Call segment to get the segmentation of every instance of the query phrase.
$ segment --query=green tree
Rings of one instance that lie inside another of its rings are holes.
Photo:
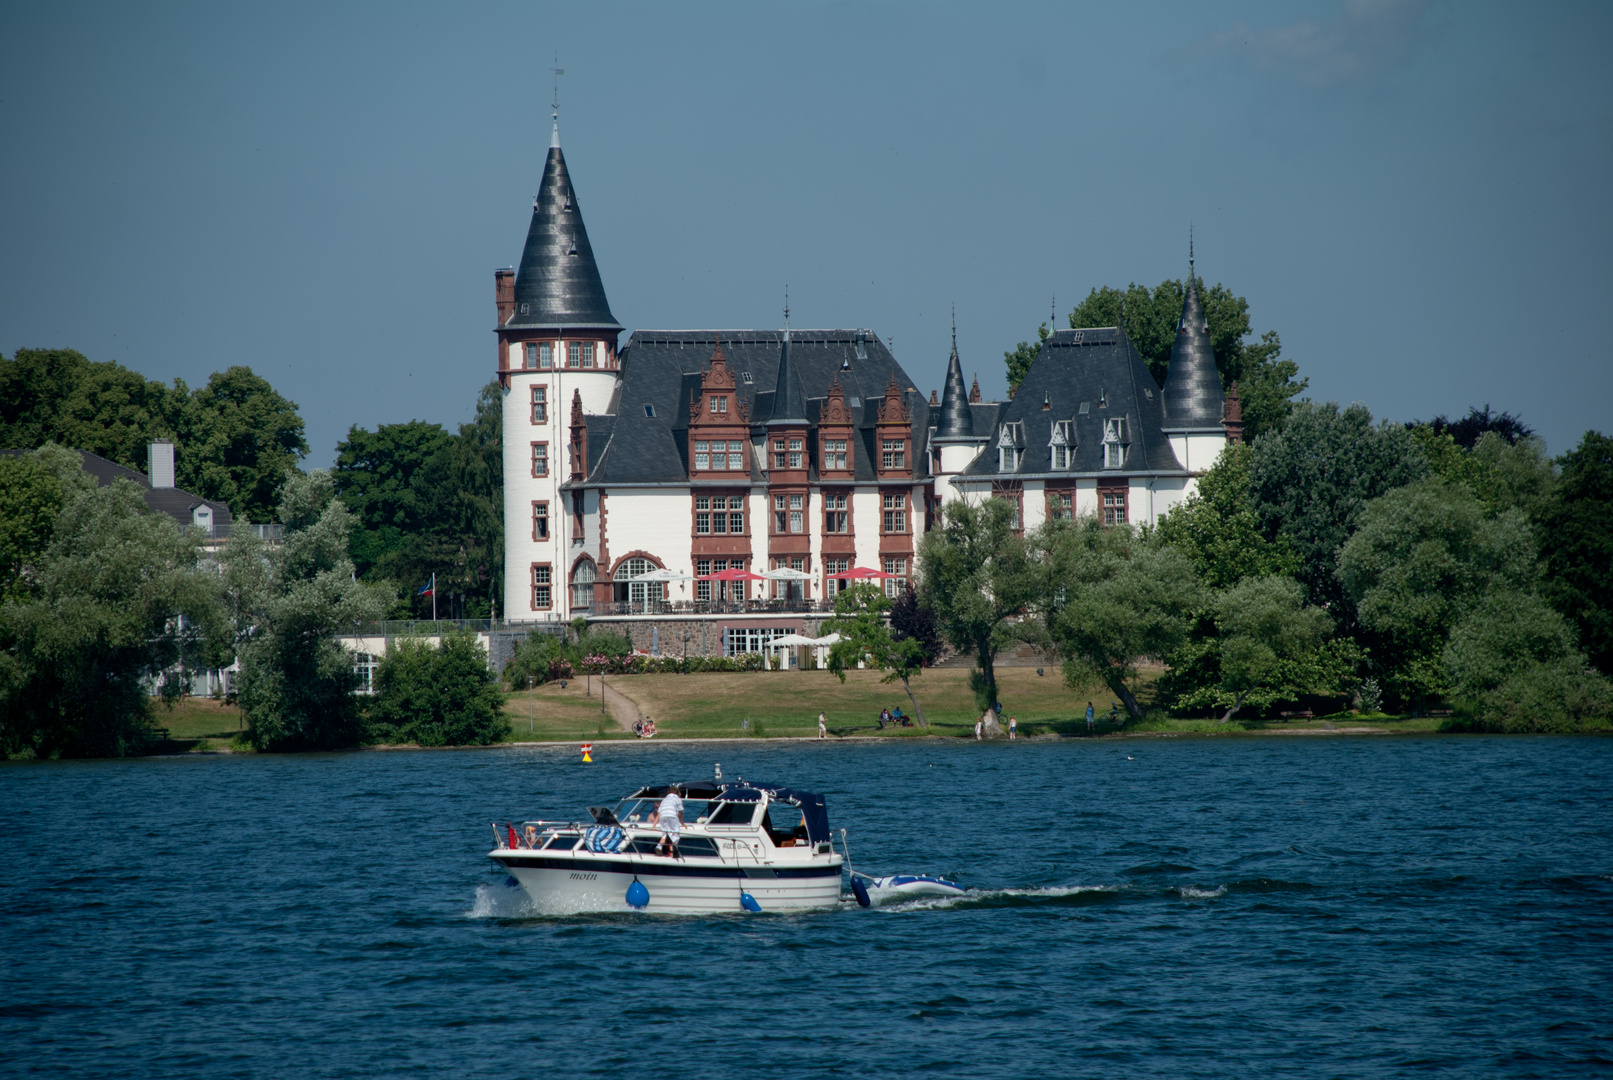
[[[1089,516],[1076,522],[1050,521],[1039,531],[1035,543],[1043,555],[1042,594],[1039,598],[1048,638],[1063,661],[1065,684],[1078,689],[1097,677],[1119,698],[1133,717],[1140,719],[1144,714],[1132,688],[1140,657],[1165,658],[1186,642],[1194,612],[1203,605],[1204,595],[1189,559],[1179,550],[1138,533],[1128,526],[1105,527]]]
[[[177,483],[195,494],[227,503],[236,517],[244,521],[272,521],[285,477],[309,450],[297,405],[278,394],[268,382],[244,366],[232,366],[210,376],[207,384],[193,393],[175,419]]]
[[[1224,589],[1250,577],[1296,574],[1300,565],[1285,535],[1269,539],[1263,534],[1253,505],[1251,473],[1252,451],[1247,444],[1233,444],[1224,449],[1213,467],[1199,479],[1195,493],[1161,519],[1157,530],[1160,541],[1180,549],[1192,562],[1202,581],[1211,589]]]
[[[1487,513],[1495,514],[1514,507],[1536,517],[1550,501],[1557,482],[1555,469],[1546,454],[1544,442],[1527,434],[1511,442],[1495,431],[1486,431],[1477,435],[1471,448],[1462,445],[1447,431],[1436,430],[1432,425],[1409,426],[1410,433],[1429,465],[1431,473],[1449,483],[1463,485],[1478,499]]]
[[[482,389],[474,419],[452,436],[439,425],[416,421],[378,427],[374,432],[354,427],[339,448],[334,476],[338,491],[357,516],[351,547],[359,573],[368,581],[388,580],[407,587],[397,615],[427,614],[432,606],[415,598],[415,587],[436,575],[438,600],[447,600],[447,611],[471,617],[493,616],[502,580],[503,545],[501,391],[495,381]]]
[[[897,640],[885,620],[891,605],[879,587],[869,584],[857,584],[838,593],[835,599],[835,615],[823,623],[823,633],[839,633],[840,639],[829,648],[829,668],[844,684],[846,671],[862,663],[874,669],[891,671],[882,681],[888,683],[899,680],[913,705],[918,726],[925,729],[927,725],[922,709],[911,688],[911,679],[922,673],[924,651],[919,641],[911,637]]]
[[[233,367],[211,376],[206,386],[192,393],[181,379],[168,388],[112,362],[92,362],[74,350],[21,350],[10,360],[0,359],[0,414],[0,441],[12,448],[34,448],[51,441],[97,454],[140,472],[147,468],[147,444],[157,438],[176,441],[176,484],[202,497],[226,502],[241,521],[267,520],[283,477],[308,450],[298,409],[245,367]]]
[[[18,349],[10,360],[0,355],[0,444],[7,448],[32,449],[53,441],[62,442],[60,424],[65,404],[92,366],[87,357],[72,349]]]
[[[1412,435],[1398,424],[1374,424],[1368,408],[1356,403],[1342,410],[1335,404],[1300,402],[1282,427],[1254,441],[1250,463],[1251,494],[1262,533],[1270,540],[1285,540],[1299,560],[1297,579],[1306,587],[1309,601],[1325,608],[1349,630],[1354,616],[1336,573],[1340,549],[1354,531],[1364,507],[1374,498],[1425,476],[1428,467]]]
[[[957,650],[974,654],[976,666],[970,677],[979,708],[986,709],[997,702],[994,660],[1001,647],[1018,639],[1012,624],[1039,596],[1039,580],[1023,538],[1013,531],[1011,507],[1002,499],[992,498],[977,506],[961,500],[945,505],[942,526],[925,534],[919,544],[919,564],[924,568],[919,600],[933,611],[942,636]]]
[[[1291,399],[1307,387],[1307,379],[1298,379],[1298,364],[1281,358],[1281,340],[1275,331],[1267,331],[1254,343],[1244,340],[1253,332],[1246,301],[1220,284],[1207,288],[1199,278],[1199,293],[1223,390],[1238,382],[1246,438],[1252,439],[1281,425],[1291,406]],[[1165,382],[1186,291],[1185,280],[1166,280],[1155,290],[1133,283],[1123,291],[1106,286],[1094,289],[1068,316],[1071,329],[1121,325],[1161,386]]]
[[[28,583],[23,576],[45,551],[66,496],[61,479],[37,454],[0,456],[0,600],[26,594]]]
[[[1613,713],[1613,690],[1602,676],[1588,669],[1586,660],[1576,647],[1573,627],[1543,599],[1531,593],[1503,590],[1481,597],[1453,631],[1443,657],[1454,701],[1483,728],[1504,731],[1565,731],[1578,729]]]
[[[1550,498],[1536,512],[1546,570],[1544,592],[1553,605],[1577,626],[1580,642],[1594,665],[1605,674],[1613,674],[1613,557],[1613,439],[1590,430],[1575,449],[1560,458],[1561,480]]]
[[[252,539],[232,540],[227,551],[228,581],[239,622],[241,671],[239,698],[248,722],[248,737],[256,748],[266,750],[328,749],[358,745],[365,733],[353,692],[358,684],[352,655],[334,640],[332,634],[379,618],[385,607],[385,592],[356,580],[347,548],[353,516],[335,495],[328,472],[307,474],[293,473],[286,478],[278,513],[286,528],[283,545],[267,549]]]
[[[187,671],[215,665],[228,640],[216,574],[203,564],[198,537],[180,530],[172,518],[147,510],[140,488],[125,479],[103,489],[81,472],[78,455],[51,447],[33,456],[53,471],[65,498],[44,549],[31,555],[30,572],[0,608],[0,749],[9,755],[62,756],[119,756],[144,752],[153,736],[152,687],[171,702],[182,691]]]
[[[503,711],[505,698],[498,680],[488,668],[486,652],[472,633],[452,633],[442,637],[440,645],[417,639],[404,639],[392,644],[377,673],[377,695],[370,711],[373,737],[389,742],[413,742],[422,746],[485,745],[501,741],[511,730]]]
[[[1053,334],[1044,321],[1036,330],[1037,340],[1035,344],[1025,341],[1019,342],[1014,349],[1004,354],[1007,371],[1007,379],[1010,398],[1014,395],[1027,374],[1032,364],[1039,354],[1042,344]]]
[[[1220,722],[1228,721],[1245,705],[1263,709],[1279,701],[1296,701],[1303,695],[1337,693],[1354,670],[1355,650],[1348,640],[1329,642],[1333,620],[1318,607],[1304,605],[1302,587],[1289,577],[1270,576],[1245,579],[1222,593],[1215,601],[1220,682],[1213,704],[1226,708]]]
[[[1431,479],[1388,492],[1364,507],[1357,530],[1340,551],[1338,576],[1368,635],[1365,641],[1384,677],[1384,688],[1402,702],[1414,705],[1442,697],[1446,691],[1444,652],[1452,628],[1480,598],[1494,591],[1532,592],[1539,575],[1532,531],[1521,512],[1513,509],[1491,519],[1467,488]]]

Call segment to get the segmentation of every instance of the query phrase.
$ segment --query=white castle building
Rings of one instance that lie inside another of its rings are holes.
[[[1240,438],[1236,396],[1224,400],[1195,286],[1189,287],[1166,385],[1161,390],[1123,331],[1113,328],[1061,331],[1048,339],[1013,401],[984,403],[964,386],[955,340],[942,395],[926,398],[871,330],[638,330],[618,348],[622,327],[609,308],[555,126],[520,264],[495,272],[497,372],[504,394],[505,617],[510,620],[607,619],[625,621],[636,642],[656,652],[750,652],[784,632],[814,632],[847,571],[857,567],[881,570],[892,595],[914,575],[917,540],[951,499],[1006,498],[1016,509],[1020,529],[1033,529],[1048,517],[1099,514],[1106,523],[1152,523],[1185,498],[1228,441]],[[724,570],[797,572],[786,581],[698,581]],[[636,581],[657,570],[667,581]]]

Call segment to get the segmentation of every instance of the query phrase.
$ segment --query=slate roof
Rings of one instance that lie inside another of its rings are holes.
[[[127,479],[142,488],[142,494],[147,507],[154,512],[164,513],[175,519],[182,527],[192,525],[192,512],[197,506],[205,505],[211,508],[214,527],[231,525],[232,521],[231,513],[226,503],[205,499],[178,488],[154,489],[146,474],[127,468],[93,453],[79,450],[83,469],[102,487],[111,486],[116,479]],[[19,455],[31,452],[23,449],[8,449],[0,451],[3,455]]]
[[[1166,431],[1220,429],[1224,418],[1225,400],[1190,259],[1188,283],[1163,393]]]
[[[1185,474],[1162,430],[1163,414],[1162,394],[1137,350],[1119,328],[1059,330],[1046,340],[1012,401],[998,405],[991,428],[981,428],[981,414],[975,416],[975,432],[991,431],[991,439],[981,454],[962,472],[963,477],[1019,479],[1031,476],[1069,477],[1078,474],[1128,476],[1152,473]],[[1104,469],[1104,421],[1116,417],[1126,417],[1129,447],[1123,467]],[[999,473],[997,447],[1003,424],[1019,422],[1024,455],[1019,468],[1010,474]],[[1052,422],[1070,420],[1074,446],[1073,469],[1052,472]]]
[[[954,341],[949,360],[935,436],[939,439],[970,438],[975,434],[974,419],[961,371],[961,366]],[[991,427],[978,429],[984,434],[990,433]]]
[[[623,329],[611,313],[558,138],[550,148],[514,286],[515,312],[506,326],[583,329]]]
[[[782,330],[662,331],[635,331],[620,353],[621,375],[611,417],[588,417],[590,469],[583,486],[688,483],[688,448],[689,400],[699,392],[700,377],[719,339],[740,398],[746,403],[753,439],[763,436],[767,421],[775,416],[784,354]],[[877,335],[867,330],[791,330],[787,365],[801,396],[801,415],[815,427],[831,383],[838,377],[860,446],[853,455],[855,480],[874,482],[875,422],[891,375],[903,390],[912,423],[908,458],[925,478],[923,450],[933,411]],[[787,377],[782,411],[793,411]],[[765,477],[752,455],[752,481]]]

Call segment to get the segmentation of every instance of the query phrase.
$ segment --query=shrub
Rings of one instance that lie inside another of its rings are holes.
[[[371,737],[383,741],[413,742],[423,746],[486,745],[503,739],[511,730],[503,714],[504,694],[486,664],[486,654],[475,637],[467,632],[445,635],[438,647],[422,640],[401,640],[390,649],[377,672],[378,694],[370,709]]]

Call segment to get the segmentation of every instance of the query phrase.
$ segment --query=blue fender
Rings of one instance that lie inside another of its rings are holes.
[[[626,892],[626,901],[632,908],[641,909],[646,907],[650,901],[650,895],[646,886],[635,877],[634,881],[630,884]]]
[[[851,888],[858,905],[864,908],[870,908],[871,902],[867,890],[861,879],[854,876],[851,879]]]
[[[743,909],[750,912],[759,913],[762,909],[760,905],[750,893],[741,891],[740,902]]]

